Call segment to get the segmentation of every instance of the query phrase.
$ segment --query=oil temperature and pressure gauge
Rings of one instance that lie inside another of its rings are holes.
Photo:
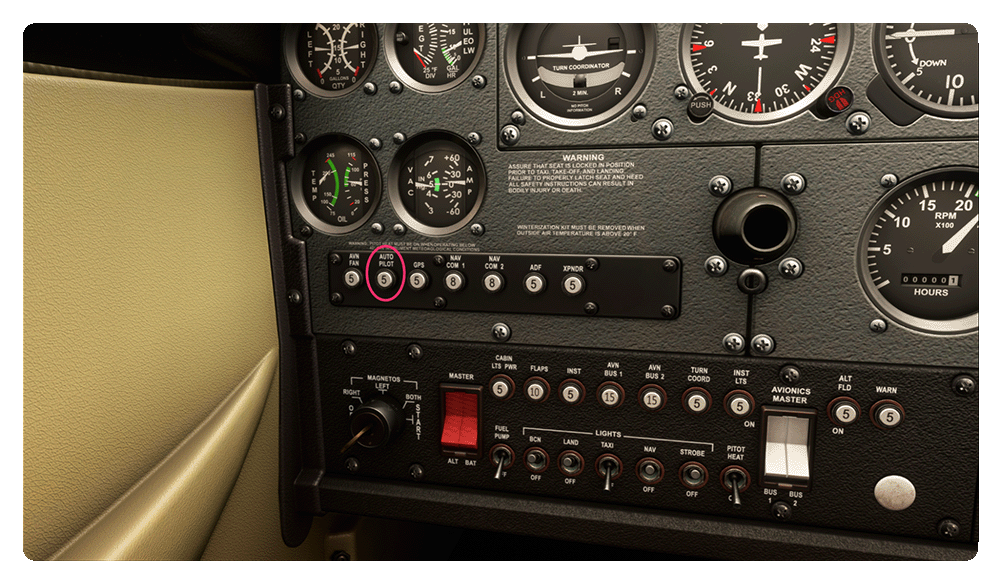
[[[397,214],[414,230],[430,235],[443,235],[457,231],[470,222],[483,202],[485,190],[485,174],[482,162],[477,153],[458,136],[444,132],[429,132],[414,137],[401,148],[390,168],[389,195]]]
[[[328,135],[315,140],[306,147],[293,162],[291,169],[291,192],[296,207],[304,219],[316,230],[329,234],[342,234],[358,228],[374,211],[380,197],[381,179],[378,167],[371,153],[361,144],[352,138],[342,135]]]
[[[852,29],[850,24],[759,24],[686,24],[682,30],[680,51],[684,75],[695,93],[707,93],[715,101],[714,112],[727,119],[745,123],[770,123],[785,119],[803,111],[823,95],[835,82],[846,61],[851,45]]]
[[[607,121],[620,114],[636,100],[648,80],[655,54],[655,30],[651,25],[635,24],[560,24],[513,25],[507,32],[505,59],[508,79],[518,100],[537,117],[554,126],[571,129],[589,128]]]
[[[462,23],[419,23],[415,24],[392,24],[386,26],[386,55],[390,67],[400,80],[415,90],[427,93],[443,92],[460,84],[472,73],[481,56],[486,33],[484,24]]]
[[[334,97],[343,95],[362,85],[362,81],[367,77],[375,60],[377,45],[377,30],[375,24],[353,23],[317,23],[288,28],[285,38],[285,52],[291,74],[303,88],[320,97]]]
[[[909,104],[926,113],[951,118],[978,117],[979,103],[979,87],[978,82],[979,60],[978,32],[971,24],[952,23],[942,24],[893,23],[877,25],[875,32],[874,43],[878,70],[893,92]]]
[[[884,196],[869,214],[859,242],[858,259],[859,277],[866,292],[877,307],[889,317],[910,328],[933,333],[963,333],[978,329],[979,251],[979,206],[978,168],[956,167],[924,172],[901,183]]]

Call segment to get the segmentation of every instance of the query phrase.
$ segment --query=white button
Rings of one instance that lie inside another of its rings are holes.
[[[570,404],[575,404],[580,400],[582,393],[579,386],[574,383],[566,383],[561,389],[561,396],[564,401]]]
[[[687,399],[687,405],[690,411],[697,413],[704,411],[707,408],[708,402],[704,395],[698,392],[692,392]]]
[[[499,378],[494,380],[491,386],[491,391],[494,396],[501,399],[505,398],[510,394],[511,386],[509,382],[503,378]]]
[[[737,395],[729,399],[728,406],[731,413],[737,417],[743,417],[749,415],[752,409],[750,401],[746,396],[741,395]]]
[[[348,268],[344,273],[343,278],[345,285],[349,288],[354,288],[358,286],[361,282],[362,277],[359,270],[352,268]]]
[[[663,404],[663,398],[661,393],[657,390],[653,388],[649,388],[642,392],[641,403],[646,409],[653,411],[658,410]]]
[[[527,277],[524,280],[524,287],[527,292],[532,295],[536,295],[544,291],[546,284],[544,276],[539,273],[529,273]]]
[[[387,269],[381,269],[376,275],[376,284],[383,289],[388,289],[394,286],[395,280],[395,274],[391,271]]]
[[[424,289],[427,285],[429,280],[425,272],[419,270],[415,270],[410,273],[408,278],[411,288],[417,291]]]
[[[450,291],[455,292],[459,291],[465,287],[465,277],[460,271],[449,271],[445,276],[445,285]]]
[[[896,406],[890,405],[882,405],[877,411],[876,417],[879,423],[884,427],[889,428],[893,428],[901,422],[902,418],[902,413]]]
[[[915,499],[915,488],[909,480],[903,477],[896,475],[891,475],[883,478],[875,485],[874,492],[875,497],[879,504],[885,508],[894,511],[900,511],[906,509],[911,506]]]
[[[547,387],[541,381],[536,380],[528,383],[525,388],[525,394],[529,400],[536,402],[543,401],[547,395]]]
[[[600,391],[600,397],[601,401],[605,406],[614,407],[620,403],[621,395],[618,389],[612,386],[607,386]]]
[[[505,282],[503,277],[500,273],[494,272],[488,272],[483,279],[483,287],[487,292],[496,293],[502,290]]]
[[[834,408],[833,415],[837,422],[844,425],[850,424],[856,421],[857,417],[857,411],[855,407],[847,402],[844,402],[839,404]]]
[[[562,284],[563,291],[570,296],[576,296],[583,292],[585,288],[585,281],[579,274],[569,274],[563,279]]]

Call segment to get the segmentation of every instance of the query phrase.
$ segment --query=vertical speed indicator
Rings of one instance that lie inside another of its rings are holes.
[[[862,285],[874,304],[889,317],[908,327],[932,333],[961,333],[978,329],[979,283],[979,199],[978,170],[973,168],[948,168],[926,172],[906,180],[883,197],[868,216],[859,242],[858,269]]]
[[[715,102],[714,112],[728,119],[748,123],[769,123],[788,118],[806,109],[834,84],[846,60],[851,44],[852,30],[850,24],[785,24],[760,23],[756,24],[685,24],[681,37],[681,56],[685,76],[696,93],[708,93]]]

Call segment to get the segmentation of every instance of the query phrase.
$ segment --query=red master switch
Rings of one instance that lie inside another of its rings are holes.
[[[479,450],[479,443],[478,439],[479,431],[478,421],[479,417],[479,389],[472,390],[465,388],[442,386],[443,414],[441,445],[444,452],[461,456],[478,456]]]

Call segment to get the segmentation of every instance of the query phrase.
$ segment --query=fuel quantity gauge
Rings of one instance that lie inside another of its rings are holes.
[[[362,81],[367,77],[375,60],[377,45],[377,30],[374,24],[354,23],[317,23],[300,25],[286,31],[285,50],[290,70],[296,81],[308,91],[322,97],[334,97],[343,95],[362,85]]]
[[[373,212],[380,197],[381,179],[375,160],[365,147],[350,137],[341,135],[331,135],[315,140],[301,153],[292,166],[292,193],[297,209],[306,221],[317,230],[329,234],[340,234],[352,231],[362,224]]]

